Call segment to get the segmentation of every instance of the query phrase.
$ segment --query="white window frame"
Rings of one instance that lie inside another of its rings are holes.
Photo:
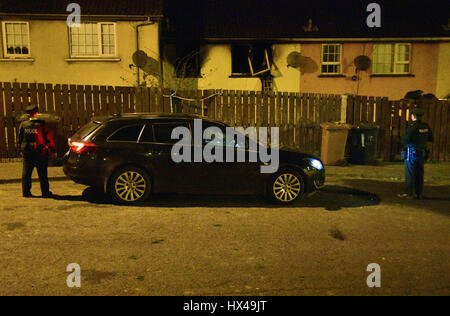
[[[82,24],[97,24],[97,34],[98,40],[97,42],[99,55],[74,55],[72,52],[72,27],[69,27],[69,54],[70,58],[83,59],[109,58],[113,58],[118,56],[117,37],[117,28],[115,22],[83,22]],[[114,46],[115,54],[103,54],[102,30],[102,25],[113,25],[114,29]]]
[[[412,48],[411,43],[396,43],[394,46],[394,58],[393,73],[396,74],[407,74],[411,73],[411,46]],[[407,46],[409,51],[408,52],[409,60],[405,61],[403,61],[399,60],[398,48],[401,45]],[[408,66],[408,71],[406,72],[398,72],[396,71],[397,67],[397,65],[404,65],[407,64]]]
[[[29,22],[27,21],[2,21],[2,31],[4,54],[5,58],[12,58],[16,59],[25,58],[30,58],[31,56],[31,48],[30,31]],[[7,51],[7,39],[6,24],[26,24],[27,28],[28,38],[28,54],[9,54]]]
[[[248,61],[251,73],[252,76],[254,77],[266,72],[270,71],[271,66],[270,63],[267,50],[266,48],[264,51],[265,56],[264,56],[266,61],[267,67],[267,68],[261,71],[255,73],[254,70],[252,61],[250,56],[248,56]]]
[[[343,49],[343,45],[340,43],[324,43],[323,45],[322,43],[321,58],[321,67],[320,71],[322,75],[341,75],[343,70],[342,69],[342,61]],[[325,46],[335,46],[339,47],[339,61],[335,62],[324,62],[324,54]],[[322,70],[322,66],[325,65],[338,65],[340,71],[338,72],[323,72]]]
[[[412,44],[410,43],[381,43],[377,45],[390,45],[392,46],[394,50],[394,54],[392,62],[392,72],[373,72],[373,74],[378,75],[398,75],[411,74],[411,70],[412,48]],[[399,60],[398,51],[398,49],[400,45],[404,45],[408,46],[409,52],[408,51],[409,59],[410,60],[404,61]],[[408,66],[409,70],[406,72],[398,72],[396,71],[397,67],[397,65],[404,65],[406,64],[410,65]],[[373,56],[373,60],[374,58],[376,56]],[[373,44],[376,45],[378,44]]]

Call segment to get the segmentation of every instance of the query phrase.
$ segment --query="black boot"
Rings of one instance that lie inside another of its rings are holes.
[[[53,197],[53,193],[49,191],[50,192],[44,193],[43,192],[42,197],[45,198],[52,198]]]

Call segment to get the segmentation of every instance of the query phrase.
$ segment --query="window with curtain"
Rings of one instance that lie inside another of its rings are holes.
[[[29,30],[29,26],[28,22],[3,22],[2,25],[4,49],[4,57],[30,57],[30,45]]]
[[[399,43],[395,44],[374,44],[373,63],[373,74],[406,74],[410,73],[411,49],[411,44],[407,43]]]

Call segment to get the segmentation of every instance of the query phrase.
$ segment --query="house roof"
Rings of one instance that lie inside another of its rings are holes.
[[[26,14],[41,15],[65,15],[69,14],[66,10],[68,4],[73,3],[77,3],[81,6],[81,15],[134,16],[151,16],[158,17],[162,16],[162,8],[163,10],[162,0],[38,0],[0,0],[0,13],[26,15]]]
[[[450,13],[448,1],[436,0],[403,1],[393,0],[380,0],[376,1],[362,0],[260,0],[191,0],[187,1],[165,0],[165,8],[164,13],[167,24],[164,29],[163,38],[167,40],[174,39],[255,40],[273,40],[331,38],[377,38],[396,37],[407,38],[450,37],[448,28]],[[366,21],[368,16],[367,5],[373,2],[380,3],[382,28],[368,28]]]

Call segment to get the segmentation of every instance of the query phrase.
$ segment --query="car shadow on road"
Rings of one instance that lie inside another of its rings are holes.
[[[55,200],[62,201],[85,202],[87,202],[95,204],[112,204],[108,197],[100,190],[95,188],[89,187],[82,192],[82,195],[63,195],[53,194],[52,198]]]
[[[426,182],[423,194],[424,196],[422,200],[408,199],[402,199],[396,196],[399,193],[404,193],[405,185],[403,182],[395,181],[397,182],[369,179],[346,179],[342,181],[345,186],[362,188],[361,189],[376,193],[384,203],[391,204],[400,204],[413,206],[437,212],[445,215],[450,216],[450,185],[439,185],[427,183]]]
[[[329,185],[311,195],[305,196],[300,200],[292,204],[286,205],[271,202],[265,196],[229,195],[196,195],[174,194],[164,194],[152,195],[148,201],[140,203],[135,206],[142,207],[198,207],[221,208],[295,208],[303,207],[316,208],[323,208],[330,211],[337,211],[343,208],[356,208],[360,207],[377,205],[381,202],[377,195],[368,192],[341,186],[333,185]],[[75,201],[83,201],[95,204],[115,204],[102,192],[93,188],[88,188],[83,191],[82,196],[67,196],[55,195],[54,200]]]

